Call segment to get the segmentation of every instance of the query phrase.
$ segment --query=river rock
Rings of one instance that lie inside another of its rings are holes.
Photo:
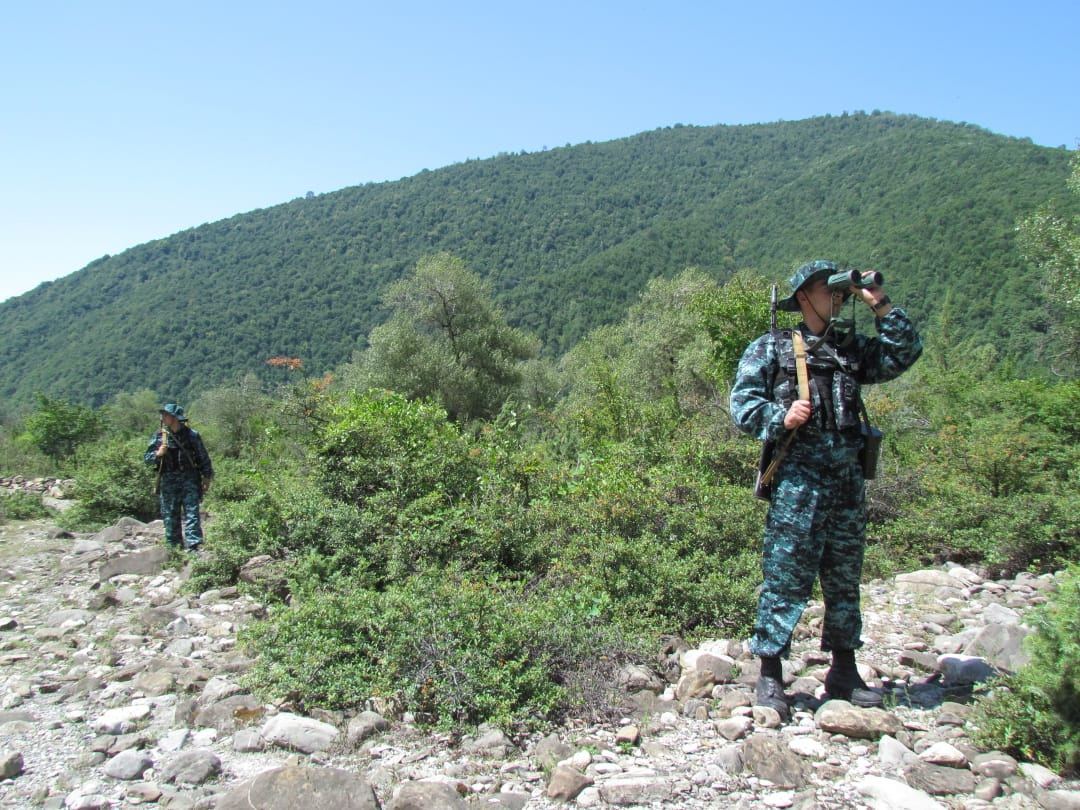
[[[336,768],[307,768],[287,766],[266,771],[230,789],[215,806],[215,810],[334,810],[378,810],[379,803],[370,785],[355,774]]]
[[[903,727],[898,718],[882,709],[872,708],[859,708],[846,701],[838,700],[830,700],[821,706],[815,714],[815,724],[824,731],[841,734],[855,739],[877,739],[885,734],[895,736]]]
[[[310,754],[319,751],[325,751],[335,743],[339,735],[338,729],[327,723],[286,712],[282,712],[268,719],[261,729],[261,735],[268,743]]]

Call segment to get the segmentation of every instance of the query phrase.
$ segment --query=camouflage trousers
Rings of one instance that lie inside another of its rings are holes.
[[[197,476],[179,473],[167,473],[162,476],[160,484],[160,502],[161,514],[165,529],[165,539],[169,546],[193,548],[201,544],[203,539],[199,509],[201,493]]]
[[[821,650],[853,650],[861,646],[860,582],[865,540],[864,480],[858,460],[859,438],[833,432],[810,437],[801,443],[796,436],[794,448],[778,470],[766,523],[763,547],[763,582],[750,649],[757,656],[788,656],[792,634],[811,594],[815,578],[819,576],[825,605]]]

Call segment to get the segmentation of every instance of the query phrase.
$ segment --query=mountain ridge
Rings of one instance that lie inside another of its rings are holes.
[[[1037,274],[1023,266],[1013,240],[1016,220],[1064,189],[1069,153],[959,124],[884,113],[756,125],[663,128],[612,141],[468,161],[394,181],[355,186],[240,214],[127,249],[0,305],[0,398],[25,404],[36,390],[98,405],[117,391],[147,388],[178,399],[260,367],[272,355],[300,356],[313,374],[345,361],[383,317],[379,292],[427,253],[446,250],[459,255],[488,282],[512,323],[540,337],[549,356],[566,350],[592,328],[618,319],[650,278],[696,265],[720,280],[748,266],[780,279],[805,258],[826,257],[859,266],[879,265],[898,297],[922,320],[936,316],[947,287],[966,302],[961,325],[976,337],[997,342],[1005,355],[1036,362],[1047,326],[1041,308],[1029,305]]]

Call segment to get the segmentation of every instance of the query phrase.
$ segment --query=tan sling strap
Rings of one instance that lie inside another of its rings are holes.
[[[796,329],[792,333],[792,340],[795,357],[796,372],[798,392],[798,399],[810,401],[809,378],[807,367],[807,354],[805,344],[800,331]],[[799,428],[796,428],[790,432],[761,477],[760,486],[768,486],[785,455]]]

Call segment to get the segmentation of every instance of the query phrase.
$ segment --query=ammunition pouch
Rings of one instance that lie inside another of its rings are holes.
[[[864,479],[869,480],[875,478],[879,459],[883,434],[879,429],[871,425],[866,421],[859,426],[862,437],[862,444],[858,455]]]

